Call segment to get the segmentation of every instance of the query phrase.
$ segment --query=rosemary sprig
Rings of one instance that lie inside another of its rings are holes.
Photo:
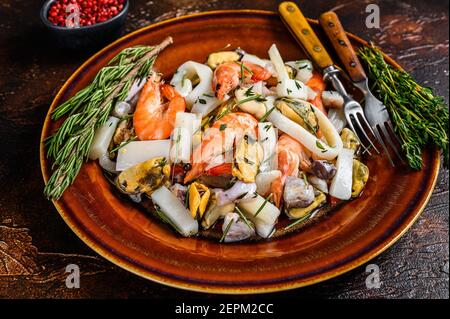
[[[137,138],[137,136],[134,136],[132,137],[126,141],[122,143],[116,147],[111,150],[110,153],[111,154],[121,149],[127,145],[131,142],[136,140]]]
[[[234,221],[234,219],[231,219],[227,225],[225,231],[224,231],[222,236],[219,242],[223,242],[226,237],[226,236],[228,233]]]
[[[413,169],[420,170],[423,165],[421,154],[423,149],[431,145],[435,145],[442,150],[444,161],[444,166],[448,167],[449,155],[448,135],[449,127],[449,117],[448,108],[442,97],[434,96],[431,88],[422,87],[406,71],[398,70],[386,63],[380,50],[373,45],[369,47],[364,47],[358,53],[367,66],[368,75],[372,82],[372,91],[385,105],[389,113],[396,133],[400,140],[408,162]]]
[[[174,41],[169,37],[156,47],[140,46],[125,49],[110,61],[106,67],[102,68],[91,83],[73,97],[57,107],[52,114],[52,119],[56,120],[68,114],[68,116],[56,133],[46,140],[47,152],[47,157],[53,158],[54,162],[52,167],[54,170],[45,187],[44,193],[47,198],[58,199],[68,186],[72,184],[88,154],[95,133],[95,129],[105,123],[114,104],[125,99],[132,84],[136,79],[145,77],[149,74],[158,53]]]
[[[308,219],[312,214],[310,213],[296,220],[284,228],[286,230],[287,230],[295,226]]]
[[[237,105],[240,105],[250,101],[255,100],[258,102],[265,102],[266,100],[263,96],[259,94],[256,94],[241,100],[237,102]]]
[[[275,106],[273,107],[264,114],[259,120],[259,122],[265,122],[265,121],[268,117],[276,108]]]
[[[254,217],[257,217],[258,215],[263,209],[269,200],[272,198],[273,194],[274,193],[270,193],[265,199],[263,203],[258,209],[254,215]]]
[[[253,229],[248,220],[240,209],[237,206],[235,207],[236,211],[240,217],[245,223],[249,228],[249,229]]]

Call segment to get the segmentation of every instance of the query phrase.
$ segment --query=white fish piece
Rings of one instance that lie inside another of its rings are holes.
[[[352,188],[353,162],[354,150],[343,148],[339,156],[336,163],[336,167],[337,171],[330,185],[329,191],[330,195],[336,198],[343,200],[348,200],[351,198]]]
[[[117,126],[120,120],[118,117],[110,116],[105,123],[96,130],[92,143],[90,147],[88,158],[92,160],[95,160],[99,158],[104,154],[108,153],[108,148]]]
[[[170,138],[166,140],[159,140],[137,141],[133,141],[128,143],[118,150],[116,169],[118,171],[122,171],[129,168],[153,158],[158,157],[162,157],[169,158],[170,146],[171,145]]]
[[[191,61],[187,61],[178,68],[171,81],[170,84],[173,85],[178,93],[185,98],[187,106],[190,109],[198,98],[203,94],[212,95],[212,89],[211,85],[213,77],[213,73],[211,69],[207,66],[203,64],[197,62]],[[195,87],[193,87],[191,79],[196,75],[199,77],[200,81]]]
[[[174,227],[180,234],[186,237],[194,235],[198,233],[198,222],[191,216],[189,211],[185,208],[181,201],[167,188],[163,186],[151,193],[151,198],[154,204],[158,205],[161,211]]]

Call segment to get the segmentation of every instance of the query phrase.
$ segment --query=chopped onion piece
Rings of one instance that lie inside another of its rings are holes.
[[[151,193],[151,198],[154,204],[158,205],[159,208],[162,214],[164,214],[164,219],[170,224],[182,235],[186,237],[194,235],[198,232],[198,222],[194,219],[192,217],[189,212],[184,206],[178,198],[168,189],[164,186]]]

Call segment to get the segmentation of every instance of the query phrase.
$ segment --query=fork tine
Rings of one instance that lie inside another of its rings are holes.
[[[348,125],[350,126],[350,128],[356,136],[357,138],[364,150],[363,153],[368,152],[368,154],[372,155],[367,147],[362,143],[360,138],[357,134],[356,130],[355,130],[351,116],[346,116]]]
[[[353,124],[352,118],[349,114],[349,116],[346,115],[347,121],[348,124],[358,140],[363,149],[363,154],[367,152],[371,157],[372,155],[372,154],[369,149],[369,148],[364,145],[361,140],[357,133]]]
[[[379,131],[378,132],[378,127],[374,126],[373,129],[374,134],[379,141],[381,145],[388,157],[388,159],[390,163],[394,168],[395,166],[395,165],[391,156],[385,144]]]
[[[385,123],[380,125],[379,127],[380,127],[387,141],[391,147],[393,149],[400,160],[403,161],[402,157],[399,152],[396,146],[393,142],[389,133],[384,124],[388,125],[386,121]]]
[[[398,144],[398,145],[402,145],[402,143],[399,138],[395,132],[393,125],[391,121],[392,120],[387,120],[385,123],[389,128],[391,130],[392,134],[393,135],[395,140]]]
[[[380,154],[380,152],[375,146],[371,139],[368,136],[366,132],[364,127],[361,125],[360,121],[357,116],[353,116],[355,121],[358,125],[360,130],[364,136],[365,138],[370,144],[376,152],[378,154]],[[361,118],[363,119],[364,123],[372,134],[375,136],[374,132],[371,127],[367,122],[365,119],[364,115],[362,113],[358,113],[362,115]]]

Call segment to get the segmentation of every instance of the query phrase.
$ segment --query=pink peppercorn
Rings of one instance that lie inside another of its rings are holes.
[[[55,25],[65,27],[66,25],[66,20],[75,10],[67,10],[67,5],[77,5],[79,10],[79,22],[80,26],[88,26],[107,21],[118,14],[123,10],[125,0],[56,0],[51,6],[48,13],[48,20]]]

